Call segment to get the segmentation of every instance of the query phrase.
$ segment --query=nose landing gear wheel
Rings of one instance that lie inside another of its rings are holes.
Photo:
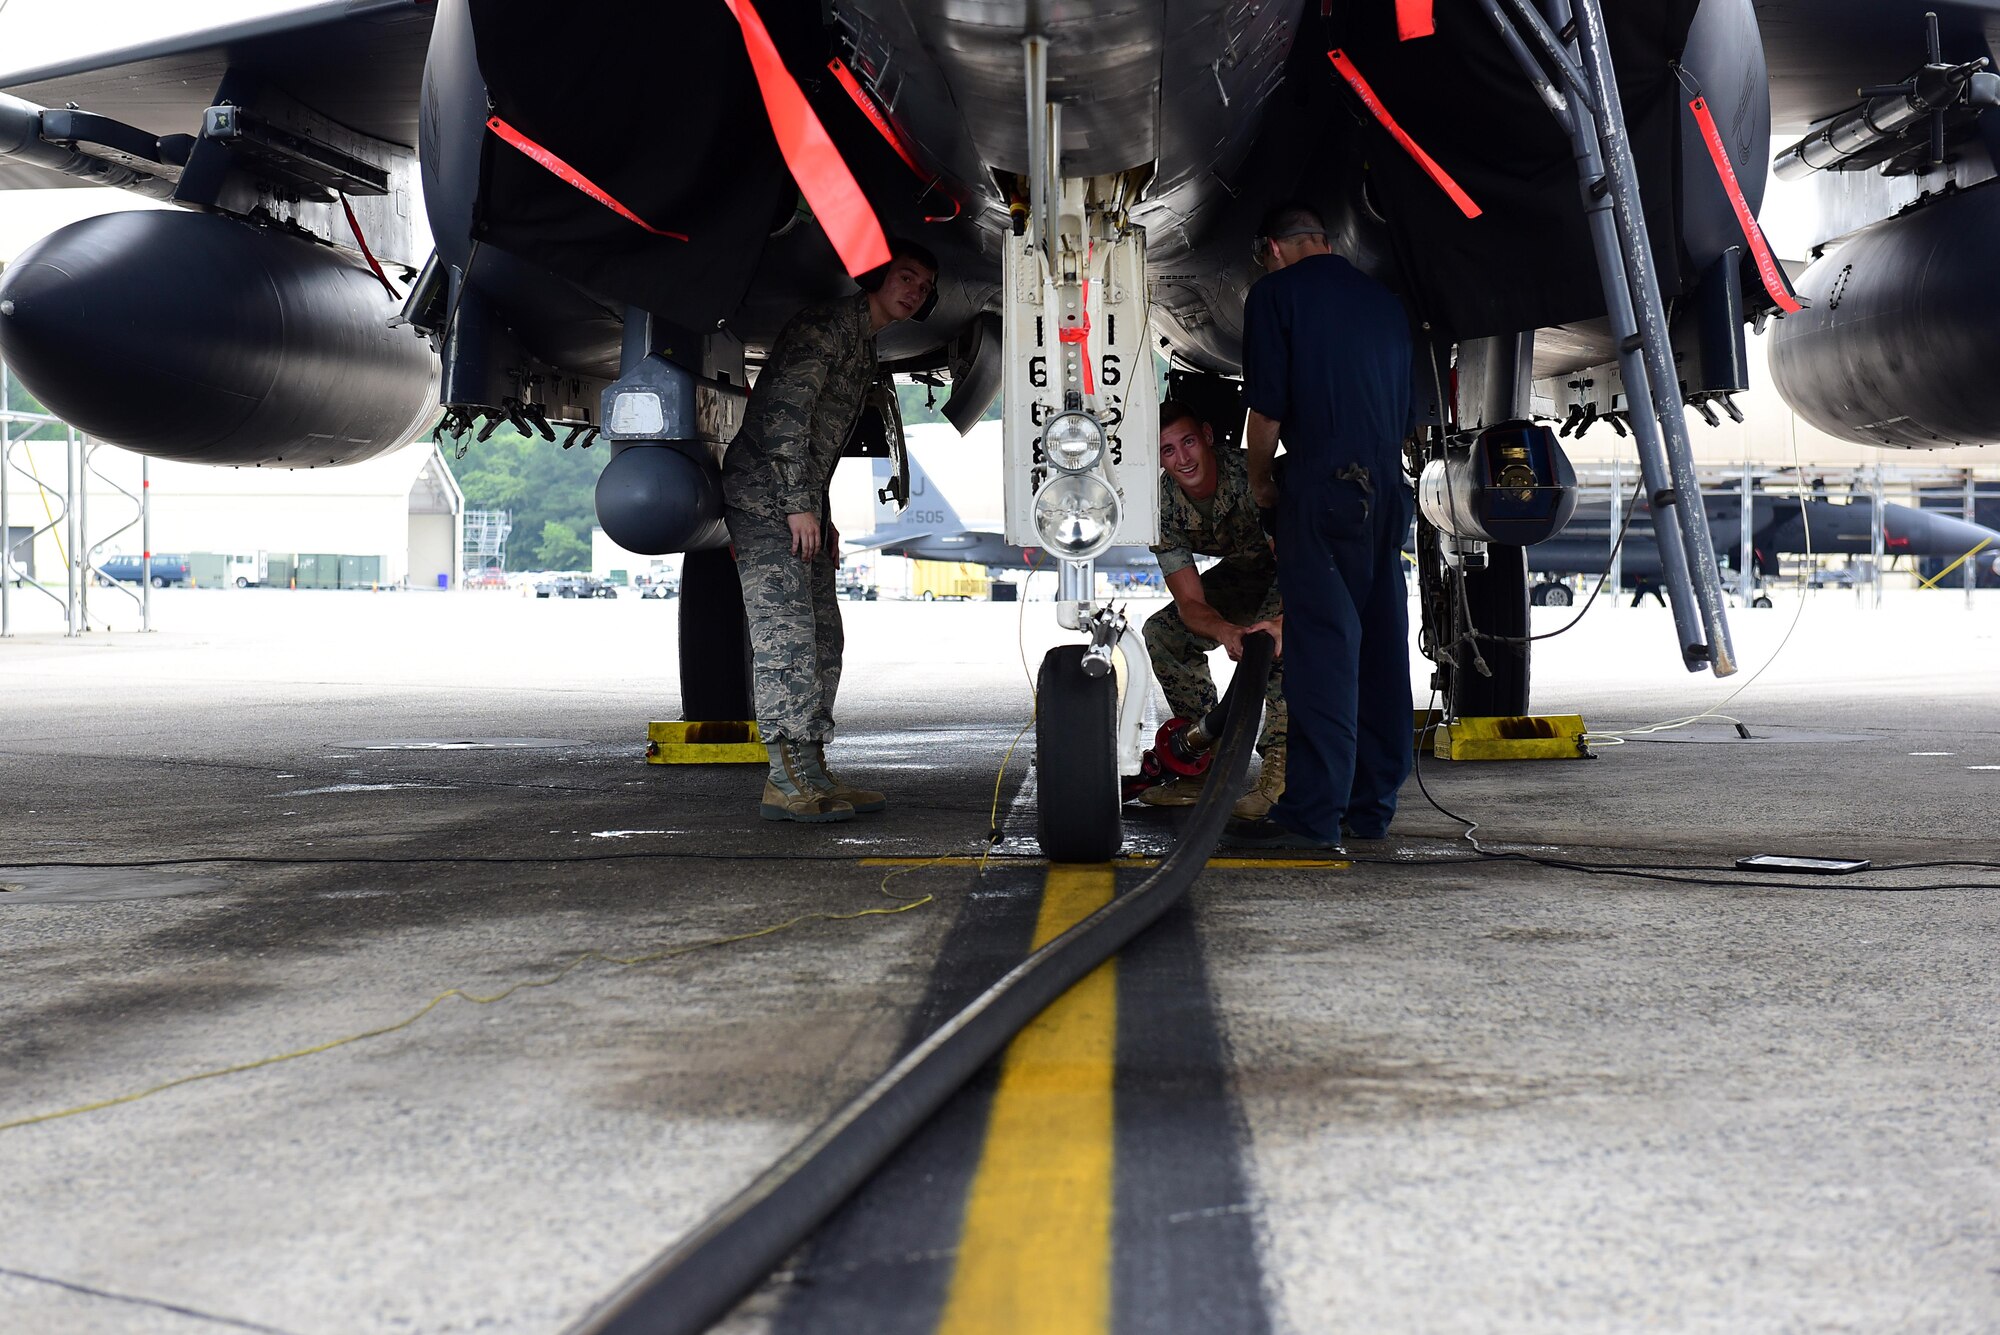
[[[1046,857],[1059,862],[1102,862],[1116,855],[1122,843],[1121,793],[1116,750],[1116,686],[1112,674],[1092,678],[1083,671],[1084,645],[1061,645],[1047,652],[1038,675],[1037,734],[1038,838]]]

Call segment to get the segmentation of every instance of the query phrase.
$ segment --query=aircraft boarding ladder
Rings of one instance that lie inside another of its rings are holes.
[[[1672,516],[1673,524],[1655,522],[1655,540],[1686,667],[1724,677],[1737,671],[1718,569],[1695,469],[1666,315],[1600,0],[1543,0],[1543,11],[1522,0],[1480,0],[1483,10],[1572,143],[1589,226],[1645,486],[1656,516]]]

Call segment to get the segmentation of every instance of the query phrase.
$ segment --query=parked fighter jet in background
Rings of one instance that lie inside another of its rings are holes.
[[[909,504],[899,509],[891,500],[889,484],[896,471],[888,458],[871,461],[876,500],[873,531],[858,537],[843,536],[844,551],[872,550],[913,559],[969,563],[996,569],[1042,570],[1054,568],[1039,549],[1009,544],[998,530],[970,528],[960,517],[953,504],[922,465],[919,453],[912,449],[909,460]],[[1149,548],[1141,546],[1113,546],[1095,561],[1099,570],[1157,571],[1158,563]]]
[[[1842,503],[1758,493],[1752,499],[1751,558],[1758,580],[1776,578],[1781,572],[1780,557],[1869,556],[1873,554],[1873,501],[1864,495]],[[1993,566],[1989,553],[2000,553],[2000,532],[1947,513],[1884,503],[1884,558],[1942,558],[1946,564],[1964,557],[1986,570]],[[1589,583],[1609,569],[1611,544],[1622,518],[1603,501],[1581,503],[1562,535],[1529,548],[1529,569],[1541,575],[1584,575]],[[1618,563],[1623,586],[1658,585],[1660,570],[1651,539],[1652,509],[1641,500],[1632,512]],[[1740,496],[1712,492],[1704,499],[1720,565],[1743,571]],[[1536,584],[1530,594],[1537,605],[1567,605],[1570,590],[1552,580]]]

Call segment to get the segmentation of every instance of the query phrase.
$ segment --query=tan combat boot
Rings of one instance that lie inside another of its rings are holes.
[[[815,742],[808,745],[812,778],[832,793],[835,798],[849,804],[856,813],[875,813],[886,809],[886,795],[880,792],[852,786],[832,773],[825,760],[825,743]]]
[[[1270,748],[1265,755],[1257,782],[1234,806],[1232,814],[1236,819],[1255,820],[1264,818],[1282,795],[1285,787],[1286,752],[1282,744]]]
[[[850,820],[856,812],[851,804],[835,796],[829,786],[814,780],[809,747],[782,738],[767,744],[771,765],[760,806],[760,816],[765,820],[822,823]]]
[[[1171,807],[1182,807],[1195,805],[1206,785],[1206,772],[1202,775],[1193,777],[1179,777],[1167,783],[1148,788],[1141,793],[1139,799],[1141,803],[1152,806]]]

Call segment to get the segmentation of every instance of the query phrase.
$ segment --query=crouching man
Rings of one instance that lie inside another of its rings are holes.
[[[1245,633],[1266,630],[1282,645],[1282,615],[1273,545],[1263,530],[1241,451],[1215,449],[1213,428],[1184,404],[1170,400],[1160,407],[1160,543],[1152,547],[1173,602],[1150,617],[1142,628],[1151,664],[1175,716],[1199,721],[1219,700],[1206,655],[1220,645],[1232,659],[1240,658]],[[1280,665],[1274,663],[1267,691],[1263,727],[1257,745],[1263,763],[1256,786],[1235,805],[1237,818],[1263,818],[1283,792],[1287,723]],[[1140,800],[1151,805],[1190,805],[1198,798],[1203,779],[1182,779],[1144,791]],[[1205,572],[1196,572],[1196,554],[1222,558]]]

